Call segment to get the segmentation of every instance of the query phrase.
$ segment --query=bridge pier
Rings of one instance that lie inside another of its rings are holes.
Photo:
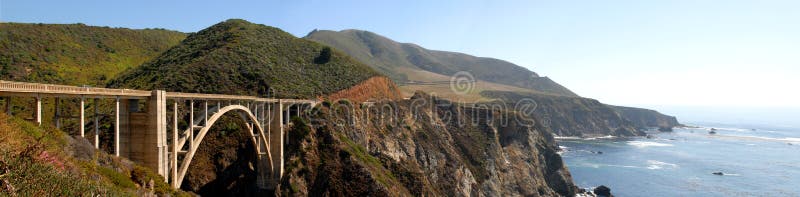
[[[4,97],[5,103],[5,107],[4,111],[7,115],[11,116],[12,115],[11,110],[11,98],[13,97]]]
[[[116,96],[115,100],[114,119],[114,155],[118,157],[121,155],[120,152],[120,107],[121,109],[120,102],[120,98]]]
[[[83,96],[82,95],[80,99],[79,114],[80,114],[79,117],[80,118],[79,123],[79,131],[81,138],[85,138],[85,97]]]
[[[134,142],[143,144],[143,151],[144,157],[142,162],[145,166],[155,170],[156,172],[164,177],[167,182],[169,162],[167,152],[167,128],[166,91],[154,90],[149,98],[147,106],[147,127],[140,135],[142,136],[141,141]]]
[[[283,112],[283,101],[279,101],[271,104],[266,104],[272,109],[267,112],[269,115],[269,128],[268,132],[269,138],[269,153],[272,159],[272,168],[271,177],[266,182],[266,187],[262,188],[274,190],[279,183],[283,173],[284,167],[284,153],[283,146],[284,142],[283,135],[284,137]],[[267,169],[266,167],[261,169]]]
[[[54,100],[54,110],[53,123],[55,126],[55,128],[60,129],[61,125],[61,120],[60,122],[61,117],[60,102],[61,101],[59,97],[55,97]]]
[[[99,149],[99,134],[100,136],[99,129],[99,118],[98,107],[99,99],[95,98],[93,104],[93,108],[94,114],[93,112],[94,134],[95,132],[94,139],[94,143],[95,149]]]
[[[40,95],[37,94],[35,98],[35,121],[37,124],[37,125],[41,126],[42,120],[42,110],[41,99]]]

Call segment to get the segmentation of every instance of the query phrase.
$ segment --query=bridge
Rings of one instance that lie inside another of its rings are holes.
[[[159,90],[146,91],[140,90],[83,87],[47,84],[4,81],[0,80],[0,94],[5,100],[5,112],[12,116],[13,106],[12,99],[22,99],[33,100],[32,106],[26,108],[33,116],[29,119],[42,126],[43,108],[42,103],[43,99],[53,99],[55,104],[52,117],[54,126],[61,129],[63,120],[77,119],[78,135],[83,138],[87,138],[86,128],[87,124],[87,103],[91,102],[93,111],[90,115],[93,127],[93,146],[100,150],[100,133],[99,122],[102,117],[113,118],[113,140],[111,154],[126,158],[157,171],[173,188],[179,188],[203,139],[215,123],[225,114],[237,114],[244,122],[257,153],[258,186],[264,189],[275,189],[283,174],[284,166],[283,148],[289,134],[283,131],[288,125],[292,116],[300,116],[319,102],[314,100],[263,98],[248,96],[170,92]],[[100,114],[98,109],[108,106],[101,103],[110,101],[113,114]],[[73,108],[78,107],[78,112],[70,111],[63,100],[72,100]],[[76,113],[79,115],[64,115],[65,111],[70,114]]]

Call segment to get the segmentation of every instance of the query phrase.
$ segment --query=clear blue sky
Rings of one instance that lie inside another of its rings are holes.
[[[800,1],[677,0],[673,1],[532,1],[396,1],[392,2],[358,1],[236,1],[214,2],[188,1],[69,1],[1,0],[0,5],[0,22],[83,23],[90,25],[137,28],[162,28],[194,32],[229,18],[239,18],[280,28],[297,36],[303,36],[313,29],[360,29],[372,31],[402,42],[412,42],[430,49],[454,51],[507,60],[552,78],[583,96],[598,99],[605,103],[666,109],[670,106],[686,106],[800,108],[800,98]]]

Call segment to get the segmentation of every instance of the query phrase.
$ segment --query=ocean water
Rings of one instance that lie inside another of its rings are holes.
[[[778,129],[746,127],[742,128],[720,125],[714,125],[717,130],[715,136],[707,133],[712,126],[697,128],[679,128],[672,132],[653,132],[651,139],[643,137],[621,139],[609,138],[587,139],[557,139],[563,150],[561,154],[569,168],[576,184],[584,189],[602,185],[609,186],[615,196],[796,196],[800,196],[800,129],[782,128]],[[722,176],[711,173],[722,172]]]

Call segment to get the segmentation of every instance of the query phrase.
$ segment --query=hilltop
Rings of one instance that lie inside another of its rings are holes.
[[[429,50],[412,43],[400,43],[380,35],[368,31],[356,30],[330,31],[326,30],[316,30],[309,33],[305,38],[333,46],[368,64],[380,72],[401,83],[406,83],[399,88],[407,95],[416,91],[423,91],[456,101],[477,102],[496,100],[513,103],[526,98],[535,100],[538,105],[536,116],[551,123],[547,125],[555,134],[563,136],[591,136],[604,135],[627,136],[645,135],[640,131],[653,127],[671,128],[680,125],[675,118],[652,110],[605,105],[594,99],[581,97],[546,77],[541,77],[536,73],[509,62],[492,58],[487,58],[452,52]],[[419,85],[412,82],[450,81],[452,74],[461,71],[467,71],[473,75],[477,81],[471,91],[466,94],[456,94],[451,88],[449,83]]]
[[[14,23],[0,23],[0,79],[18,81],[52,83],[70,85],[83,85],[102,86],[108,81],[124,70],[137,66],[159,55],[164,51],[177,44],[187,36],[183,33],[161,29],[145,29],[137,30],[131,29],[88,26],[81,24],[36,24]]]
[[[492,58],[480,57],[454,52],[431,50],[409,43],[400,43],[380,35],[368,31],[358,30],[346,30],[340,31],[316,30],[311,32],[304,38],[326,44],[341,50],[390,77],[397,82],[403,83],[417,81],[449,81],[450,76],[460,71],[469,71],[481,83],[488,83],[487,87],[496,90],[528,91],[556,95],[577,97],[578,95],[548,78],[540,76],[536,73],[525,68],[506,61]],[[411,87],[415,89],[405,92],[413,92],[418,87]]]
[[[126,72],[110,83],[110,87],[119,87],[141,89],[160,89],[171,91],[248,95],[265,97],[300,98],[309,98],[332,93],[349,88],[368,79],[381,76],[378,72],[338,51],[314,42],[297,38],[277,28],[251,23],[244,20],[232,19],[214,25],[189,36],[179,44],[152,60],[136,68]]]

